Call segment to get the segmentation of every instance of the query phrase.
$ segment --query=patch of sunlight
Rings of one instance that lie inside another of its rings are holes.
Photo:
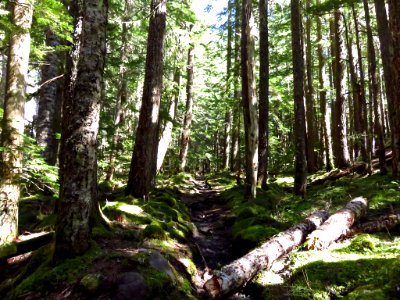
[[[140,207],[136,205],[123,204],[117,208],[119,209],[119,210],[130,214],[133,215],[141,215],[143,213],[143,209]]]
[[[276,181],[277,184],[281,184],[284,183],[289,184],[293,184],[294,182],[294,177],[290,177],[292,176],[288,177],[278,177]]]

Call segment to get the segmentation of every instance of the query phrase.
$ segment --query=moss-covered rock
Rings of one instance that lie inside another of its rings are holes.
[[[88,274],[83,277],[80,281],[80,284],[82,288],[90,293],[95,293],[98,289],[101,283],[102,274],[97,274]]]
[[[167,233],[166,232],[163,228],[159,222],[155,221],[154,220],[151,224],[147,225],[143,232],[144,237],[149,238],[160,239],[164,239],[167,237]]]

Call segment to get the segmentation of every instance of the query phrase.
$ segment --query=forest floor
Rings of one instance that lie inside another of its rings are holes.
[[[257,199],[249,202],[243,198],[243,187],[236,184],[235,177],[227,173],[210,175],[203,179],[182,173],[171,177],[160,178],[158,188],[152,193],[149,202],[124,195],[122,186],[104,184],[98,185],[102,195],[101,206],[104,214],[110,221],[111,228],[96,226],[93,230],[93,239],[90,250],[83,256],[67,260],[57,265],[53,264],[51,258],[52,244],[26,255],[4,261],[0,268],[0,299],[131,299],[134,294],[136,299],[209,299],[201,288],[212,272],[245,254],[277,234],[298,223],[316,210],[325,209],[332,213],[344,206],[351,198],[362,196],[369,200],[369,210],[362,222],[377,219],[383,215],[400,211],[400,181],[389,176],[348,176],[326,184],[311,187],[304,199],[291,194],[292,177],[281,175],[271,179],[269,191],[257,190]],[[273,265],[272,270],[262,272],[230,299],[262,299],[266,300],[297,299],[400,299],[400,225],[395,228],[379,233],[364,234],[336,242],[328,249],[321,251],[307,251],[301,246]],[[54,231],[55,216],[51,213],[55,197],[34,194],[21,200],[20,207],[20,232]]]

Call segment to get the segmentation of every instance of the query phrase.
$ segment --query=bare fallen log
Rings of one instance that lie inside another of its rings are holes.
[[[13,257],[33,251],[49,243],[53,240],[54,236],[54,232],[46,232],[44,233],[39,233],[30,235],[27,239],[21,240],[0,248],[0,261],[3,261],[9,258]]]
[[[204,284],[204,288],[208,293],[210,297],[214,299],[224,295],[232,293],[254,278],[261,270],[271,268],[272,264],[279,258],[288,253],[303,243],[308,233],[314,230],[328,218],[328,213],[324,211],[320,211],[308,217],[301,223],[294,226],[278,235],[266,242],[261,246],[253,250],[246,255],[225,266],[219,271],[213,271],[213,277]]]
[[[345,176],[356,173],[359,174],[366,174],[367,172],[367,164],[363,163],[357,163],[352,166],[346,169],[342,170],[334,170],[323,176],[312,181],[308,184],[309,186],[325,184],[323,183],[327,182],[332,182],[337,180]]]
[[[400,224],[400,213],[396,214],[392,214],[380,217],[378,220],[371,221],[363,223],[358,224],[350,228],[342,237],[349,237],[362,233],[371,233],[384,231],[388,231],[395,228],[396,226]]]
[[[311,233],[307,238],[307,249],[321,250],[326,248],[332,243],[338,239],[345,234],[349,230],[356,220],[363,216],[366,212],[368,207],[368,200],[362,197],[357,197],[349,202],[345,207],[341,209],[337,212],[329,217],[319,228]]]

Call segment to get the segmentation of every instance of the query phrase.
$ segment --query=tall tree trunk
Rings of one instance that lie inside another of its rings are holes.
[[[360,81],[357,87],[359,93],[358,97],[359,101],[359,114],[358,116],[361,135],[361,156],[363,161],[367,162],[370,169],[371,151],[371,141],[369,137],[368,126],[368,118],[366,98],[365,93],[366,93],[365,84],[365,78],[363,66],[363,58],[361,48],[361,44],[359,31],[358,26],[358,19],[354,4],[351,5],[352,10],[355,30],[359,69]]]
[[[30,46],[30,32],[33,10],[33,1],[23,0],[19,0],[11,3],[12,7],[12,22],[16,29],[11,33],[8,58],[6,88],[2,125],[1,146],[4,150],[0,152],[0,176],[1,180],[0,185],[0,246],[10,242],[18,235],[18,202],[20,195],[20,188],[19,177],[22,172],[24,120],[24,107],[26,99],[26,81],[28,69]]]
[[[391,67],[393,53],[392,38],[389,28],[388,20],[384,0],[375,0],[375,6],[376,16],[378,28],[378,34],[380,42],[380,46],[384,75],[389,114],[389,119],[391,130],[392,149],[395,147],[394,142],[394,133],[396,126],[394,120],[394,116],[393,112],[395,108],[395,85],[393,75],[393,71]],[[392,168],[392,172],[395,176],[398,174],[398,170],[396,158],[395,151],[393,151]]]
[[[0,52],[0,65],[1,71],[0,69],[1,74],[0,79],[0,107],[4,107],[4,105],[5,93],[4,95],[6,84],[7,64],[7,55],[5,54],[6,50],[5,52],[4,50]]]
[[[262,189],[267,189],[268,169],[268,149],[269,145],[268,141],[269,137],[269,68],[268,22],[268,0],[259,0],[260,29],[259,36],[260,42],[260,72],[259,95],[259,143],[258,147],[259,155],[258,181],[260,181]]]
[[[312,63],[312,56],[311,33],[312,22],[311,19],[311,15],[308,15],[306,21],[306,81],[306,91],[305,95],[306,103],[306,111],[307,133],[307,165],[309,173],[313,173],[317,171],[317,159],[315,154],[316,132],[315,123],[315,118],[313,94],[314,93],[313,86]],[[311,0],[307,0],[306,9],[309,10],[311,4]]]
[[[121,37],[120,62],[118,84],[116,99],[114,118],[112,129],[113,129],[111,146],[109,160],[109,164],[106,175],[106,180],[111,181],[115,172],[115,160],[122,147],[122,143],[123,137],[121,136],[121,132],[125,119],[125,108],[128,98],[128,85],[127,70],[128,56],[130,53],[129,44],[131,35],[130,32],[131,28],[130,23],[132,18],[133,8],[133,0],[125,0],[125,4]]]
[[[253,31],[254,29],[254,20],[253,9],[251,0],[242,0],[242,14],[241,59],[242,89],[244,121],[245,135],[245,152],[246,170],[245,193],[245,197],[249,199],[255,199],[256,197],[257,176],[258,168],[258,127],[257,104],[256,88],[255,67],[255,57],[254,50],[255,44]]]
[[[176,58],[174,76],[173,83],[174,81],[174,89],[172,97],[170,100],[168,111],[168,121],[167,119],[159,142],[157,160],[157,172],[159,172],[163,163],[166,154],[169,146],[172,140],[172,134],[173,126],[177,110],[177,107],[180,96],[181,78],[181,68],[182,50],[179,46],[178,52]]]
[[[241,163],[240,146],[240,142],[241,120],[240,121],[242,103],[239,79],[240,75],[240,71],[241,63],[240,65],[241,56],[240,46],[241,40],[241,1],[239,0],[234,0],[235,8],[235,22],[234,57],[235,55],[233,72],[234,80],[234,99],[233,118],[233,122],[231,156],[231,170],[236,173],[236,180],[237,184],[241,184]]]
[[[292,41],[292,57],[293,63],[294,95],[295,119],[294,129],[295,137],[295,172],[294,193],[297,195],[303,195],[306,193],[307,179],[306,142],[306,138],[305,133],[306,133],[304,100],[304,64],[302,40],[301,15],[299,0],[291,0],[291,19]]]
[[[378,96],[379,89],[378,85],[377,76],[377,67],[375,50],[374,46],[373,37],[370,21],[370,15],[369,8],[367,0],[363,0],[367,33],[368,50],[369,80],[371,88],[371,92],[372,103],[369,105],[373,106],[374,116],[374,130],[378,140],[378,145],[379,149],[378,152],[380,169],[380,173],[383,175],[387,174],[385,154],[385,150],[383,132],[381,124],[379,117]]]
[[[341,9],[336,9],[334,13],[334,26],[335,40],[334,77],[334,82],[336,94],[336,97],[334,105],[334,116],[333,121],[335,129],[333,139],[333,148],[335,163],[338,168],[347,168],[350,164],[349,153],[347,143],[345,108],[345,78],[344,74],[345,66],[345,59],[343,45],[343,23]]]
[[[392,34],[392,46],[393,52],[391,64],[392,74],[393,78],[392,83],[394,84],[393,111],[390,112],[393,116],[393,145],[392,143],[393,151],[393,158],[397,177],[400,167],[400,1],[389,0],[389,20],[390,30]]]
[[[58,140],[56,137],[56,129],[61,116],[61,107],[60,82],[57,80],[53,80],[59,75],[62,65],[60,54],[56,52],[55,47],[60,44],[60,40],[51,30],[47,30],[46,35],[46,45],[53,48],[51,52],[46,55],[45,64],[42,68],[41,72],[42,82],[43,85],[40,90],[40,94],[38,106],[38,112],[36,124],[36,138],[37,142],[40,146],[44,147],[43,156],[48,163],[52,165],[56,165],[58,150]]]
[[[97,209],[97,139],[101,101],[103,73],[106,51],[106,32],[108,5],[107,1],[88,0],[84,2],[78,1],[71,1],[71,12],[75,19],[74,45],[71,51],[71,64],[69,83],[63,105],[63,114],[60,156],[60,196],[56,227],[56,241],[54,257],[57,260],[64,257],[79,255],[86,251],[89,246],[91,227],[91,219],[93,211]]]
[[[330,154],[331,150],[331,146],[330,135],[328,131],[329,125],[329,116],[327,106],[327,93],[325,85],[324,77],[325,63],[325,59],[323,51],[322,38],[322,26],[321,17],[317,17],[317,39],[318,49],[317,47],[318,63],[319,67],[318,68],[319,72],[318,74],[319,82],[320,104],[322,137],[323,151],[325,155],[325,167],[327,171],[331,171],[332,167]],[[320,3],[319,0],[317,2],[318,5]]]
[[[166,25],[166,20],[167,0],[152,0],[151,5],[149,30],[147,44],[147,52],[144,83],[142,101],[135,143],[132,157],[128,182],[125,192],[134,196],[147,198],[151,190],[155,185],[157,158],[159,135],[159,115],[163,75],[163,54]]]
[[[187,66],[187,74],[186,97],[186,105],[185,114],[182,133],[181,138],[181,145],[179,158],[180,160],[180,171],[185,171],[187,160],[187,154],[188,152],[190,135],[192,119],[193,103],[193,86],[194,72],[193,68],[194,52],[194,48],[191,44],[188,51]]]
[[[227,170],[229,167],[230,153],[231,153],[230,149],[232,145],[231,141],[232,117],[232,111],[230,103],[232,96],[232,62],[232,44],[234,28],[233,29],[232,14],[234,4],[234,0],[228,0],[228,21],[227,28],[228,32],[227,41],[227,62],[226,85],[226,102],[227,106],[225,114],[224,125],[224,139],[223,158],[222,167]]]
[[[360,102],[361,94],[361,86],[359,82],[359,78],[357,76],[354,60],[352,48],[353,41],[349,33],[349,25],[345,19],[344,21],[345,27],[345,31],[346,43],[348,51],[348,61],[350,77],[352,91],[353,101],[353,109],[351,114],[350,112],[350,119],[353,119],[355,137],[354,150],[354,159],[358,159],[360,152],[364,162],[366,160],[366,154],[363,133],[361,129],[362,127],[361,121],[360,114],[362,114]]]

